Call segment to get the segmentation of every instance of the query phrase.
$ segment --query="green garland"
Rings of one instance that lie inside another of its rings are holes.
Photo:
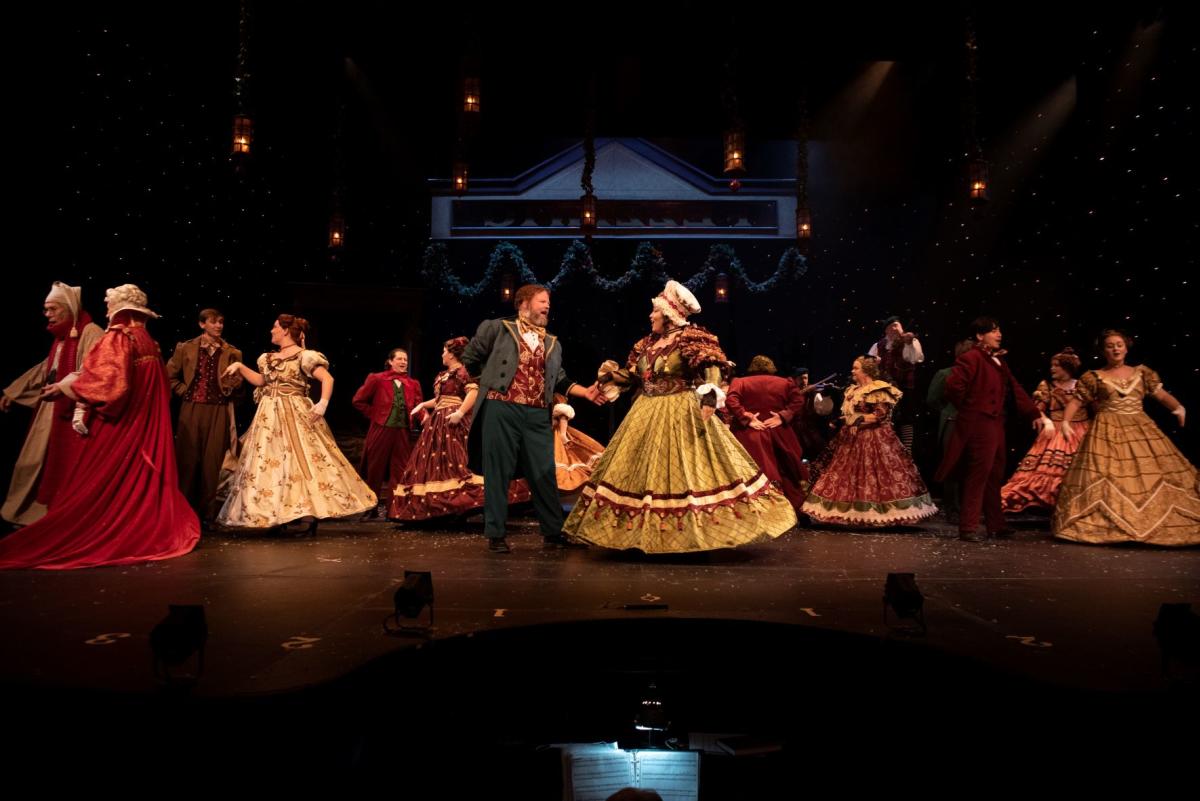
[[[540,282],[517,245],[506,241],[498,243],[491,253],[484,275],[474,284],[464,283],[450,268],[446,244],[439,242],[430,243],[424,254],[422,273],[430,285],[459,299],[477,298],[496,284],[504,273],[512,273],[523,283],[539,283],[554,291],[573,275],[606,292],[619,292],[638,282],[665,283],[671,276],[662,252],[648,242],[641,242],[628,269],[618,278],[606,279],[596,270],[590,247],[576,239],[568,246],[555,277]],[[694,293],[722,273],[731,274],[744,290],[756,294],[772,291],[789,281],[796,280],[808,271],[807,259],[793,246],[781,255],[775,272],[763,281],[755,282],[750,278],[731,246],[724,244],[712,245],[701,270],[683,282]]]

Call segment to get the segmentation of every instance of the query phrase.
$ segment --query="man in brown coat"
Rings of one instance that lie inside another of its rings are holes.
[[[204,524],[210,522],[214,514],[213,503],[217,493],[220,471],[227,452],[237,446],[232,396],[243,380],[239,373],[225,378],[225,370],[232,362],[242,362],[242,352],[222,339],[224,317],[218,310],[209,308],[201,311],[199,317],[200,336],[178,344],[166,367],[173,394],[182,400],[175,441],[180,488]]]

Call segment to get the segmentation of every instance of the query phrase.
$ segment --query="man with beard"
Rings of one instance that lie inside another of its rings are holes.
[[[523,285],[514,296],[517,317],[483,321],[460,358],[470,375],[479,375],[479,407],[469,435],[470,469],[484,476],[485,500],[485,532],[491,552],[504,553],[511,551],[505,538],[510,480],[521,474],[528,480],[544,543],[548,547],[566,547],[571,544],[562,533],[563,515],[557,489],[551,413],[554,393],[586,398],[599,405],[606,401],[595,385],[585,388],[569,380],[563,367],[563,349],[557,337],[545,331],[550,309],[550,290],[537,284]]]

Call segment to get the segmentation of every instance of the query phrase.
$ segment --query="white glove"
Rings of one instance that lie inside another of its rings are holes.
[[[81,404],[76,404],[72,418],[72,427],[76,432],[82,436],[87,436],[89,431],[85,423],[85,419],[87,407]]]
[[[705,383],[696,388],[695,393],[701,398],[713,391],[716,393],[716,409],[720,409],[724,408],[725,404],[726,393],[722,390],[717,385],[709,383]]]
[[[464,416],[461,411],[456,410],[447,416],[447,420],[449,424],[454,425],[458,425],[462,420]]]
[[[322,417],[327,409],[328,403],[327,399],[323,399],[312,406],[311,413]]]
[[[1185,421],[1186,410],[1181,404],[1176,409],[1171,412],[1178,418],[1180,427],[1184,427]]]

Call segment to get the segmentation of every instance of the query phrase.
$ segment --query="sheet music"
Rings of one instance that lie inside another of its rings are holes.
[[[560,744],[563,755],[563,801],[603,801],[612,794],[625,787],[635,787],[655,790],[666,801],[699,801],[699,752],[646,751],[626,751],[616,748],[614,744]]]
[[[699,789],[699,752],[646,751],[634,752],[636,771],[637,787],[656,791],[664,801],[698,801]]]
[[[563,753],[563,777],[564,801],[604,801],[611,794],[626,787],[636,786],[633,759],[630,753],[616,748],[614,744],[587,745],[571,744],[561,746]]]

